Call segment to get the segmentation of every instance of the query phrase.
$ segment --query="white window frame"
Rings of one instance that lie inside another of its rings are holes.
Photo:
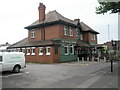
[[[80,39],[80,33],[78,28],[76,28],[76,35],[77,39]]]
[[[25,53],[25,48],[21,48],[23,53]]]
[[[72,45],[71,44],[69,50],[71,55],[72,54],[74,54],[74,46]],[[71,53],[70,48],[72,48],[72,53]]]
[[[25,48],[21,48],[23,53],[25,54]]]
[[[35,30],[31,30],[31,38],[34,39],[35,37]]]
[[[95,35],[96,34],[91,34],[92,38],[91,36],[92,40],[96,40]]]
[[[39,47],[39,55],[43,55],[43,47]],[[42,49],[42,53],[41,51]]]
[[[68,36],[68,26],[64,26],[64,35],[67,36]]]
[[[35,55],[35,47],[30,48],[32,49],[31,54],[31,55]],[[33,50],[34,50],[34,51],[33,52]]]
[[[70,36],[73,37],[73,31],[72,27],[69,27],[70,32]]]
[[[69,54],[68,46],[67,43],[64,47],[64,54],[67,55]],[[67,53],[65,53],[65,46],[67,49]]]
[[[81,40],[83,40],[83,34],[81,32]]]
[[[50,47],[46,47],[46,55],[50,55],[51,48]],[[47,50],[50,49],[50,51]]]
[[[27,51],[31,49],[30,48],[26,48],[27,50],[26,51],[26,55],[30,55],[30,52]]]

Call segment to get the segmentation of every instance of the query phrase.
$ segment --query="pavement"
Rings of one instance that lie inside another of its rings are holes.
[[[104,61],[98,62],[83,62],[79,61],[81,62],[74,62],[55,64],[40,64],[28,63],[26,68],[21,71],[20,73],[16,74],[9,72],[4,72],[2,76],[2,88],[118,88],[118,69],[119,65],[118,62],[114,62],[113,67],[114,65],[114,69],[112,74],[110,71],[110,62],[102,62]]]

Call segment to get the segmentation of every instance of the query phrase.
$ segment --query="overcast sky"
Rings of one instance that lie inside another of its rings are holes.
[[[98,0],[4,0],[0,1],[0,44],[3,44],[7,42],[11,44],[12,44],[21,40],[27,37],[28,33],[29,32],[25,29],[23,28],[29,25],[38,19],[38,6],[41,1],[45,6],[46,4],[46,13],[49,13],[47,12],[55,10],[58,12],[63,15],[63,16],[73,20],[77,18],[78,18],[83,22],[92,28],[100,33],[98,36],[98,43],[103,43],[107,41],[108,41],[108,25],[111,25],[109,26],[110,36],[110,40],[113,39],[115,39],[115,41],[118,37],[118,14],[110,14],[108,13],[104,15],[97,15],[95,12],[95,7],[98,7],[99,5],[100,4],[96,1]]]

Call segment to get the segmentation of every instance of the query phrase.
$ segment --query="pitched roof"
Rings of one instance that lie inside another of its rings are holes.
[[[82,22],[80,22],[82,29],[84,32],[89,32],[87,31],[92,32],[98,34],[100,33],[94,30],[84,23]]]
[[[66,18],[59,13],[55,10],[53,11],[52,11],[46,14],[46,18],[45,18],[44,22],[39,22],[39,20],[36,21],[30,25],[24,28],[26,28],[27,29],[31,27],[43,25],[48,25],[55,22],[62,22],[70,24],[76,26],[76,22],[67,18]]]
[[[45,46],[58,45],[57,42],[58,44],[59,40],[53,40],[55,41],[51,40],[39,41],[34,41],[30,42],[29,43],[28,38],[26,38],[22,40],[9,46],[8,49],[13,48],[18,48],[25,47],[23,48],[28,47],[35,47],[40,46],[44,47]]]
[[[73,25],[77,27],[77,25],[78,21],[74,21],[67,18],[63,16],[55,10],[53,11],[52,11],[46,14],[46,18],[45,18],[44,22],[39,22],[39,20],[37,20],[33,23],[30,25],[24,28],[26,29],[30,29],[36,27],[47,25],[53,24],[56,23],[62,23],[60,22],[64,23],[62,22]],[[94,30],[84,23],[82,22],[80,22],[82,29],[82,31],[88,31],[98,34],[100,34]]]

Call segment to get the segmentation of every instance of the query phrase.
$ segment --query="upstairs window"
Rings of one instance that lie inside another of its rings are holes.
[[[80,38],[81,36],[81,40],[83,40],[83,35],[81,33]]]
[[[35,30],[32,30],[31,33],[31,38],[35,38]]]
[[[70,32],[70,36],[73,36],[73,31],[72,27],[69,27]]]
[[[95,38],[95,34],[91,34],[91,40],[97,40]]]
[[[64,26],[64,35],[68,36],[68,26]]]
[[[76,28],[76,37],[78,41],[80,38],[80,32],[78,28]]]

